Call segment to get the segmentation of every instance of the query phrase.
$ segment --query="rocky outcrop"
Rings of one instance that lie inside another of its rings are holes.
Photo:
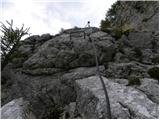
[[[47,74],[45,73],[32,75],[34,74],[25,74],[18,71],[13,70],[13,69],[8,70],[8,74],[9,72],[11,77],[4,88],[3,87],[2,96],[3,104],[10,101],[15,98],[18,98],[22,96],[28,101],[29,101],[32,107],[30,108],[33,112],[35,114],[36,118],[43,118],[46,111],[46,107],[50,106],[50,105],[54,104],[53,101],[57,104],[59,104],[62,106],[68,104],[73,101],[74,102],[76,98],[76,93],[74,85],[75,81],[76,80],[95,75],[96,71],[96,67],[79,67],[81,68],[77,68],[67,71],[60,72],[56,74]],[[104,70],[104,66],[100,66],[100,71],[103,72]],[[13,83],[9,86],[8,84],[12,81],[14,81],[14,85]]]
[[[147,97],[143,92],[139,91],[134,88],[130,87],[127,87],[124,85],[113,82],[110,80],[103,77],[104,80],[107,87],[110,100],[111,109],[112,113],[112,118],[116,119],[137,118],[145,119],[147,118],[149,119],[158,118],[158,106]],[[107,114],[106,111],[105,98],[101,84],[99,78],[95,76],[94,76],[82,79],[76,81],[77,89],[76,109],[77,109],[79,115],[84,118],[106,118]]]
[[[107,66],[107,68],[105,72],[106,72],[106,77],[113,78],[123,78],[127,79],[130,76],[136,76],[140,78],[147,78],[147,77],[149,78],[150,77],[148,73],[148,70],[153,67],[155,66],[153,65],[148,65],[142,64],[138,62],[134,62],[122,63],[116,63],[110,62]]]
[[[88,33],[86,28],[86,38],[73,37],[71,40],[69,34],[62,34],[46,42],[39,48],[38,52],[37,52],[26,61],[24,62],[23,67],[26,69],[46,68],[48,67],[53,68],[69,69],[78,67],[82,66],[86,67],[89,66],[93,66],[95,65],[94,56],[94,51],[92,50],[92,46],[91,41],[89,41],[87,34],[91,34],[91,38],[95,40],[95,44],[99,47],[97,47],[99,52],[98,54],[100,58],[100,62],[102,65],[102,61],[111,61],[115,50],[114,45],[112,41],[114,40],[111,36],[106,33],[102,32],[97,32],[92,34],[92,32]],[[108,52],[111,51],[113,52]]]
[[[65,30],[58,34],[53,36],[49,34],[31,36],[20,42],[20,47],[12,54],[13,60],[2,70],[2,92],[1,96],[2,100],[2,108],[3,114],[2,118],[73,118],[107,118],[106,106],[104,93],[99,78],[96,76],[97,72],[94,49],[91,42],[94,41],[99,63],[100,73],[103,77],[109,95],[112,117],[116,119],[125,118],[134,118],[138,119],[143,118],[154,119],[158,119],[159,91],[158,79],[159,65],[159,53],[158,49],[159,45],[159,33],[157,27],[158,22],[157,19],[157,4],[153,2],[150,4],[145,3],[143,7],[142,2],[130,2],[123,1],[117,8],[117,15],[113,25],[118,26],[120,21],[125,23],[122,34],[118,39],[112,33],[112,29],[108,32],[104,32],[95,27],[83,28],[76,28]],[[22,115],[28,108],[32,111],[33,115],[27,112],[27,116]],[[147,20],[143,20],[151,15],[151,17]],[[147,11],[142,11],[148,7]],[[138,3],[142,7],[138,7]],[[123,15],[119,13],[124,12]]]
[[[158,104],[159,104],[159,89],[158,91],[159,87],[158,81],[156,81],[153,79],[144,78],[144,79],[139,80],[141,81],[141,85],[140,86],[136,86],[136,88],[146,94],[148,98],[152,100],[154,102]]]
[[[121,1],[117,2],[117,5],[115,5],[115,18],[113,22],[113,26],[119,26],[123,25],[123,29],[127,30],[128,29],[133,29],[139,31],[158,31],[158,27],[159,13],[159,8],[158,1],[131,1],[133,2],[127,1]]]
[[[20,99],[15,99],[5,105],[1,108],[1,119],[35,119],[35,118],[34,114],[30,111],[29,106],[29,102],[24,100],[23,98],[18,98]]]

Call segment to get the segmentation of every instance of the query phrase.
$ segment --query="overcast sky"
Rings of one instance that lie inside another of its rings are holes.
[[[30,33],[35,34],[41,34],[46,33],[55,34],[59,32],[61,28],[65,28],[63,29],[70,28],[75,26],[79,27],[83,27],[86,25],[87,21],[91,21],[91,26],[99,27],[100,23],[100,20],[104,19],[106,12],[116,0],[0,0],[0,21],[4,22],[5,20],[9,20],[13,19],[14,23],[14,25],[19,27],[24,23],[25,27],[30,27]]]

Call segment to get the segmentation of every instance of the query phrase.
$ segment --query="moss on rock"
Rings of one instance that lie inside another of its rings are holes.
[[[150,68],[148,71],[148,73],[152,79],[153,78],[159,80],[159,68],[157,67],[152,67],[154,68]]]
[[[141,85],[140,79],[138,77],[134,76],[129,76],[128,79],[128,85],[127,86],[137,85]]]

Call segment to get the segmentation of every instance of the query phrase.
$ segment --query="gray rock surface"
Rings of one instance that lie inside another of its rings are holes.
[[[23,72],[24,73],[18,72],[14,70],[8,71],[8,73],[11,72],[10,77],[12,77],[8,80],[13,81],[14,81],[14,85],[9,86],[8,90],[4,87],[2,91],[2,99],[3,103],[1,104],[4,104],[9,101],[10,101],[16,97],[18,97],[22,96],[28,101],[29,101],[32,106],[31,109],[36,116],[36,118],[42,118],[46,110],[46,106],[48,106],[53,103],[49,96],[53,97],[55,103],[59,104],[64,105],[68,104],[73,101],[74,102],[76,98],[76,92],[74,86],[75,81],[76,79],[80,79],[91,76],[95,75],[96,71],[96,67],[82,67],[74,69],[73,69],[66,72],[65,71],[54,74],[52,73],[52,69],[41,69],[41,71],[29,71],[31,73],[26,73],[27,71]],[[100,66],[100,72],[104,71],[104,66]],[[6,97],[9,96],[11,97]]]
[[[92,46],[92,45],[89,41],[87,36],[86,35],[86,39],[80,38],[70,39],[69,34],[62,34],[44,43],[35,54],[26,61],[25,62],[23,65],[24,68],[33,69],[37,68],[52,67],[59,68],[63,68],[67,69],[72,68],[83,66],[91,66],[95,65],[94,56],[94,52]],[[106,33],[100,31],[96,33],[89,33],[94,37],[90,37],[95,40],[95,44],[97,45],[98,52],[99,50],[98,54],[100,58],[100,63],[102,63],[102,61],[111,61],[114,53],[115,48],[112,42],[112,40],[114,40],[111,36]],[[96,37],[93,36],[97,35],[96,36]]]
[[[159,104],[159,85],[158,81],[154,79],[144,78],[145,79],[140,79],[141,83],[141,85],[140,86],[136,86],[136,88],[147,95],[149,99],[150,99],[154,102],[158,104]]]
[[[133,75],[141,78],[148,77],[149,77],[148,73],[147,73],[149,68],[153,67],[151,65],[147,65],[141,64],[137,62],[120,63],[114,63],[110,62],[107,67],[106,72],[106,77],[115,78],[126,78],[127,80],[128,76],[129,76]]]
[[[157,104],[152,102],[144,93],[140,92],[134,88],[132,87],[127,87],[121,84],[116,83],[111,81],[110,80],[103,77],[104,82],[105,80],[106,88],[107,88],[110,100],[111,109],[112,113],[112,118],[118,119],[127,118],[139,118],[144,119],[148,118],[149,119],[158,118],[158,108]],[[105,98],[101,84],[101,83],[98,77],[94,76],[82,79],[76,81],[77,89],[77,91],[76,108],[79,114],[84,118],[106,118],[106,108],[104,107],[106,103],[105,102]]]
[[[8,103],[3,106],[2,105],[1,112],[1,119],[35,119],[35,118],[34,114],[30,111],[29,107],[29,103],[22,98],[18,98],[20,99],[15,99]]]
[[[66,108],[66,111],[70,114],[70,118],[106,118],[105,97],[99,79],[95,76],[97,72],[95,61],[95,56],[91,40],[93,40],[97,49],[97,54],[100,67],[100,74],[108,78],[104,78],[109,94],[111,105],[111,109],[113,118],[135,118],[139,119],[144,118],[158,118],[159,90],[158,80],[151,79],[148,71],[150,68],[159,66],[159,36],[158,23],[159,18],[158,3],[154,1],[134,1],[130,2],[126,1],[119,1],[117,6],[115,7],[116,15],[112,26],[106,32],[102,32],[99,28],[92,27],[84,28],[73,28],[61,31],[61,33],[53,36],[49,34],[37,35],[31,36],[20,42],[20,46],[16,50],[12,56],[13,58],[11,62],[2,70],[2,92],[1,97],[2,101],[2,105],[9,104],[10,101],[23,97],[22,103],[27,100],[31,106],[30,108],[36,118],[47,118],[52,116],[45,116],[52,111],[54,111],[52,106],[57,106],[61,108]],[[119,38],[118,38],[114,32],[115,29],[120,29],[122,33]],[[134,80],[139,80],[140,84],[129,84],[132,80],[131,78],[135,78]],[[22,100],[21,99],[17,99],[16,105]],[[14,114],[15,116],[19,115],[19,111]],[[14,110],[12,106],[8,106]]]
[[[116,8],[116,19],[113,21],[114,25],[112,26],[119,26],[124,25],[124,29],[133,29],[139,31],[158,31],[158,26],[159,14],[159,10],[158,1],[146,1],[148,2],[140,1],[131,1],[133,2],[126,1],[122,1],[124,2],[119,2]]]
[[[71,102],[69,105],[65,106],[65,111],[68,112],[70,117],[68,118],[73,119],[74,118],[75,120],[75,116],[76,106],[76,102]]]

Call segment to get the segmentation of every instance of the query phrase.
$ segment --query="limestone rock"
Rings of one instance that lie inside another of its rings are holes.
[[[70,103],[69,105],[65,106],[65,111],[68,112],[70,120],[71,119],[75,118],[75,113],[76,109],[75,111],[76,105],[76,103],[74,102]]]
[[[16,70],[9,71],[13,73],[10,76],[9,80],[13,82],[11,86],[7,90],[3,88],[2,90],[3,96],[3,105],[6,101],[10,101],[16,97],[22,96],[28,101],[29,101],[32,106],[30,109],[34,111],[33,112],[38,118],[42,118],[44,114],[45,111],[47,111],[46,107],[52,104],[53,104],[52,98],[56,104],[65,105],[69,104],[70,102],[74,102],[76,98],[76,93],[74,85],[76,79],[81,79],[87,77],[92,76],[96,74],[96,67],[82,67],[80,68],[72,69],[68,71],[60,71],[56,73],[53,74],[54,70],[53,68],[47,68],[31,70],[19,72],[14,71]],[[104,66],[100,66],[100,71],[103,72],[104,70]]]
[[[147,118],[154,119],[158,118],[158,108],[157,104],[153,103],[146,95],[131,87],[127,87],[121,84],[115,83],[103,77],[104,82],[105,80],[106,88],[107,88],[110,100],[111,110],[112,114],[112,118],[116,119],[129,118],[143,118],[143,119]],[[105,98],[101,83],[98,77],[94,76],[91,77],[82,79],[76,81],[77,91],[76,108],[79,114],[84,118],[106,118],[106,107]]]
[[[128,78],[128,76],[132,75],[137,76],[141,78],[145,77],[149,77],[148,72],[147,74],[147,70],[152,66],[141,64],[136,62],[122,63],[111,63],[113,62],[109,63],[107,68],[106,71],[106,75],[107,77],[116,78]]]
[[[78,67],[82,66],[80,67],[94,66],[95,64],[94,55],[94,51],[92,47],[92,45],[87,36],[86,36],[85,40],[84,38],[79,38],[75,37],[74,39],[70,39],[69,34],[64,34],[57,36],[44,43],[43,45],[39,47],[38,52],[37,52],[31,57],[26,61],[24,62],[23,67],[28,69],[49,67],[61,68],[65,68],[69,69]],[[100,63],[108,61],[111,61],[115,52],[115,48],[113,42],[114,39],[109,35],[106,33],[100,31],[98,32],[97,33],[96,38],[94,37],[96,33],[91,34],[92,37],[90,38],[94,39],[95,43],[96,44],[98,53],[97,53],[100,59]]]
[[[148,70],[154,67],[158,67],[159,61],[159,31],[158,27],[159,21],[158,1],[134,1],[130,2],[126,1],[117,1],[117,5],[113,5],[115,16],[112,22],[111,28],[109,28],[104,32],[99,29],[94,27],[80,28],[73,28],[61,31],[59,34],[53,36],[49,34],[37,35],[33,35],[21,41],[19,46],[12,55],[13,59],[2,71],[2,93],[1,95],[3,108],[9,104],[7,108],[7,113],[3,114],[3,118],[32,118],[28,111],[25,117],[22,112],[28,110],[28,102],[30,106],[29,108],[37,118],[53,118],[53,113],[50,117],[50,112],[55,110],[53,106],[63,108],[67,106],[66,110],[70,113],[70,118],[107,118],[105,99],[102,87],[98,77],[94,77],[97,71],[95,60],[95,55],[92,44],[93,40],[97,49],[97,53],[100,69],[100,74],[104,76],[103,78],[105,82],[109,95],[111,106],[112,117],[116,119],[121,118],[125,119],[129,118],[142,119],[140,118],[157,119],[158,117],[158,106],[159,102],[158,81],[150,78],[151,77],[156,78],[152,75],[149,75]],[[129,86],[132,77],[141,82],[140,84]],[[25,99],[15,99],[22,97]]]
[[[113,22],[113,26],[119,26],[123,25],[123,28],[124,30],[133,29],[137,31],[157,31],[158,29],[159,10],[158,1],[146,1],[148,2],[140,1],[131,1],[133,2],[125,1],[121,1],[123,2],[118,2],[116,6],[115,7],[116,11],[115,15],[116,17]]]
[[[136,86],[136,88],[146,94],[148,97],[150,99],[154,102],[158,104],[159,102],[159,88],[158,81],[153,79],[145,78],[144,79],[140,79],[141,83],[141,85],[140,86]]]
[[[4,119],[35,119],[35,118],[34,114],[30,111],[29,107],[29,103],[22,98],[18,98],[20,99],[15,99],[8,103],[3,106],[2,105],[1,112],[1,118]]]

